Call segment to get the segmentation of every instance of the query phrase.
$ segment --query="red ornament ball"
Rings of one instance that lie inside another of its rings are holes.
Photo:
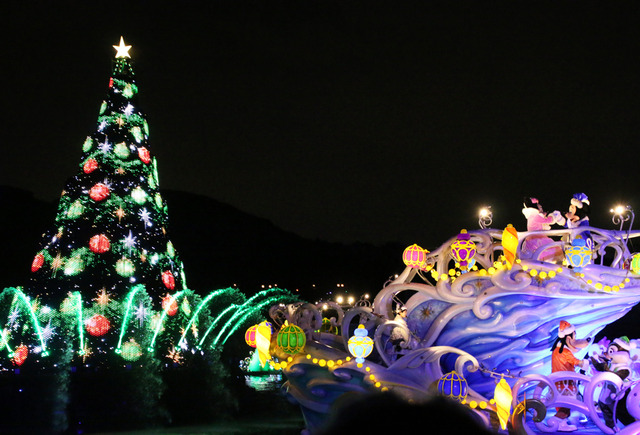
[[[109,251],[110,247],[110,242],[108,238],[103,234],[99,234],[94,236],[90,238],[89,244],[91,251],[95,253],[103,253]]]
[[[171,272],[170,271],[166,271],[162,273],[162,281],[166,288],[170,289],[168,290],[173,290],[175,287],[175,280]]]
[[[110,195],[110,191],[108,186],[102,183],[98,183],[90,189],[89,197],[95,201],[101,201],[105,199]]]
[[[85,326],[90,335],[98,337],[103,335],[107,333],[111,326],[109,320],[104,316],[100,314],[96,314],[85,322]]]
[[[140,160],[146,164],[149,164],[151,160],[150,154],[149,150],[144,147],[140,147],[139,149],[138,147],[138,153]]]
[[[26,359],[29,352],[28,347],[25,345],[20,345],[15,349],[13,357],[13,363],[18,366],[22,365]]]
[[[84,163],[83,168],[84,173],[88,174],[92,172],[98,168],[98,163],[95,159],[91,158],[90,158]]]
[[[42,266],[44,263],[44,256],[42,253],[38,253],[34,258],[34,259],[31,266],[31,271],[34,272],[38,271]]]
[[[174,316],[176,314],[178,310],[178,306],[177,302],[174,297],[168,294],[163,298],[162,305],[162,307],[165,312],[170,316]]]

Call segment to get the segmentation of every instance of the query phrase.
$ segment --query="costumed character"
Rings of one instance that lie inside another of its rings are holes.
[[[575,327],[565,320],[561,320],[559,327],[558,336],[552,348],[552,373],[563,371],[575,371],[576,367],[586,370],[589,366],[589,359],[579,360],[574,355],[578,350],[587,346],[591,340],[590,338],[584,339],[576,339]],[[576,426],[570,424],[567,420],[571,413],[569,408],[561,407],[557,407],[555,416],[551,417],[550,421],[554,422],[557,426],[557,430],[563,432],[571,432],[577,430]],[[556,387],[560,395],[567,396],[576,396],[578,392],[576,382],[572,380],[556,381]]]
[[[581,227],[590,226],[590,222],[589,218],[590,212],[590,202],[586,194],[582,193],[575,193],[571,199],[570,203],[569,210],[562,219],[559,224],[571,229]],[[593,241],[589,231],[586,231],[579,233],[585,241],[587,246],[591,249],[593,249]]]
[[[632,358],[630,352],[633,346],[629,341],[628,337],[623,336],[610,343],[606,351],[603,355],[595,355],[591,357],[591,363],[595,369],[602,372],[607,371],[614,373],[620,377],[622,381],[627,381],[631,373],[631,363],[636,358]],[[625,395],[619,400],[616,407],[616,388],[607,382],[602,388],[598,403],[601,410],[607,426],[611,428],[615,427],[616,418],[626,425],[631,423],[636,420],[627,412],[626,401],[629,390],[627,390]],[[614,417],[614,407],[616,412]]]
[[[403,326],[398,326],[394,327],[391,333],[390,340],[393,345],[396,352],[398,352],[407,347],[408,347],[410,340],[410,335],[408,327],[406,320],[407,314],[407,308],[401,305],[396,311],[396,315],[394,321],[398,323]]]
[[[526,197],[524,199],[522,212],[527,220],[527,231],[531,231],[550,230],[552,224],[556,224],[562,218],[560,212],[554,211],[551,215],[547,215],[544,211],[538,199]],[[530,257],[541,248],[555,242],[550,237],[540,234],[533,234],[526,237],[522,246],[522,251],[525,255]],[[556,263],[561,262],[564,258],[564,254],[560,246],[556,246],[552,248],[542,250],[536,259]]]

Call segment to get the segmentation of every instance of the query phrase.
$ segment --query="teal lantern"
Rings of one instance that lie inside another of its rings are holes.
[[[355,357],[358,364],[362,364],[366,358],[370,355],[373,349],[373,340],[368,336],[368,332],[362,323],[356,329],[353,336],[348,341],[348,348],[351,354]]]
[[[574,269],[579,270],[584,267],[591,263],[592,253],[591,249],[586,245],[586,241],[582,237],[578,236],[573,241],[571,245],[565,249],[565,256],[567,261]]]
[[[302,351],[306,342],[306,337],[303,330],[299,327],[297,325],[289,324],[285,322],[277,336],[277,348],[285,353],[292,354],[298,353]]]
[[[466,398],[467,394],[467,382],[465,378],[459,375],[455,370],[442,376],[438,381],[438,390],[440,394],[460,402]]]

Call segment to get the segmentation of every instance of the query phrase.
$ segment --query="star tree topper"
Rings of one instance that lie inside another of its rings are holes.
[[[123,57],[127,57],[131,58],[128,52],[130,50],[131,46],[129,45],[125,45],[122,35],[121,37],[119,46],[114,45],[113,47],[117,50],[117,52],[115,56],[117,58]]]

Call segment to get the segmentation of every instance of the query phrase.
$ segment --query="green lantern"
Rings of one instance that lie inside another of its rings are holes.
[[[143,127],[146,135],[149,136],[149,126],[146,120],[144,120],[143,123]]]
[[[84,143],[83,144],[83,152],[87,152],[91,149],[93,145],[93,141],[91,137],[87,137]]]
[[[156,193],[155,197],[155,201],[157,208],[162,209],[162,206],[163,204],[161,195],[158,193]]]
[[[637,253],[633,255],[630,263],[630,267],[633,273],[638,274],[640,274],[640,253]]]
[[[107,107],[107,102],[105,101],[103,101],[100,108],[99,113],[99,115],[105,114],[104,113]]]
[[[306,337],[303,330],[299,327],[297,325],[289,324],[285,322],[277,336],[277,345],[278,349],[285,353],[294,354],[302,351],[306,342]]]
[[[117,273],[123,277],[131,277],[135,271],[135,268],[133,263],[130,259],[123,257],[116,262],[115,268]]]
[[[116,156],[123,160],[128,158],[130,154],[129,148],[124,141],[120,143],[116,144],[114,148],[114,152]]]
[[[136,203],[141,205],[145,203],[147,199],[147,195],[145,191],[139,186],[132,190],[131,195],[132,198]]]

